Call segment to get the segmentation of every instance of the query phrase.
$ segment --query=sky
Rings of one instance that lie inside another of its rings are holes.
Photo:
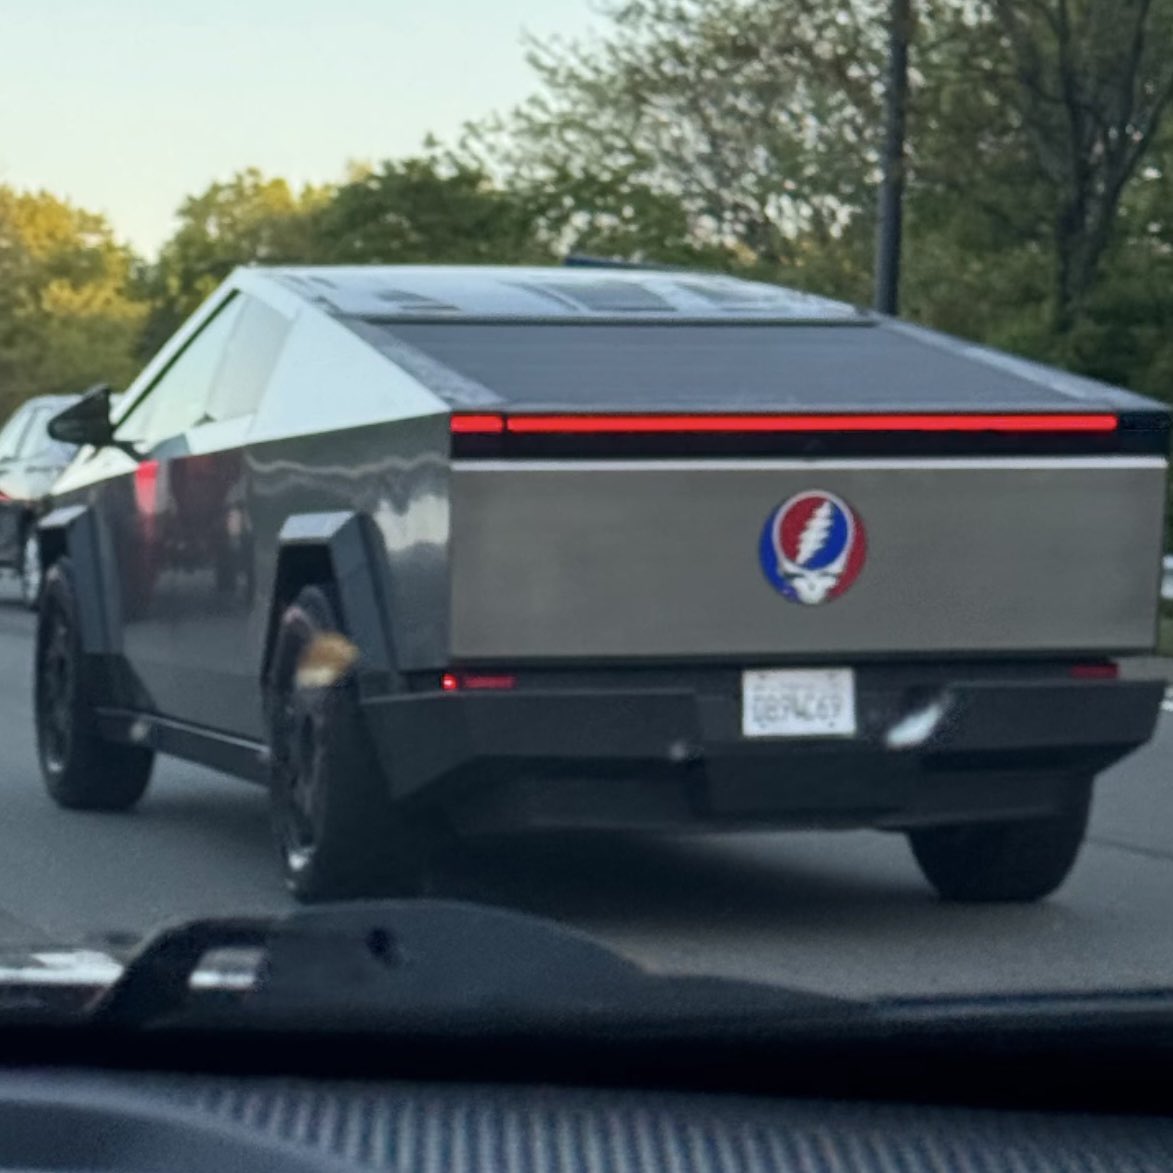
[[[51,191],[108,216],[120,237],[150,255],[170,233],[173,213],[183,198],[249,165],[298,182],[339,179],[348,161],[376,160],[413,153],[429,132],[451,139],[465,121],[512,106],[533,90],[533,78],[524,61],[521,34],[576,36],[598,26],[591,0],[4,0],[0,50],[0,183]]]

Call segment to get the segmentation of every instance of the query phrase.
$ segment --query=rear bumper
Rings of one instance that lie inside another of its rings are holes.
[[[1037,816],[1058,809],[1075,785],[1141,746],[1152,735],[1165,685],[1160,681],[1005,679],[912,683],[907,672],[890,677],[860,673],[857,701],[861,731],[855,738],[801,741],[744,739],[740,732],[740,700],[733,688],[663,687],[554,688],[492,693],[407,694],[364,701],[364,711],[390,785],[396,798],[443,803],[460,822],[485,830],[527,827],[851,826],[904,827],[954,821]]]

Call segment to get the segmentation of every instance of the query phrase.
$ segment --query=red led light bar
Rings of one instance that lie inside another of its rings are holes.
[[[1069,675],[1074,679],[1107,680],[1113,680],[1119,677],[1119,666],[1115,663],[1107,662],[1105,663],[1092,663],[1072,665],[1069,669]]]
[[[471,690],[510,690],[516,686],[517,680],[515,675],[510,674],[464,673],[461,679],[462,687]]]
[[[517,679],[515,675],[502,673],[465,673],[461,674],[446,672],[441,675],[440,682],[441,690],[447,692],[459,691],[463,689],[474,690],[508,690],[516,687]]]
[[[763,415],[759,414],[593,414],[589,415],[533,414],[510,416],[487,414],[457,414],[450,417],[453,434],[500,434],[504,432],[522,435],[780,433],[827,432],[904,432],[1101,433],[1117,431],[1118,417],[1108,413],[928,413]]]
[[[495,434],[502,433],[505,429],[505,421],[503,416],[489,413],[480,414],[455,414],[450,417],[450,430],[452,434]]]
[[[1052,414],[953,414],[751,415],[606,415],[577,416],[539,415],[511,416],[506,421],[506,431],[517,434],[732,433],[845,432],[1108,432],[1117,430],[1117,417],[1109,414]]]

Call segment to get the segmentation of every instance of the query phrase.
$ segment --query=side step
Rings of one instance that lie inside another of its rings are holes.
[[[263,785],[268,781],[269,750],[265,744],[211,730],[203,727],[156,715],[123,710],[104,709],[97,712],[100,735],[112,741],[142,746]]]

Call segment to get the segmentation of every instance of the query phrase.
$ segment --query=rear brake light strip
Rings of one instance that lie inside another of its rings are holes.
[[[991,413],[933,414],[665,415],[610,414],[582,415],[529,414],[512,416],[490,413],[452,415],[450,427],[453,434],[528,434],[532,435],[742,433],[887,432],[1105,433],[1118,430],[1118,417],[1108,413],[995,414]]]

